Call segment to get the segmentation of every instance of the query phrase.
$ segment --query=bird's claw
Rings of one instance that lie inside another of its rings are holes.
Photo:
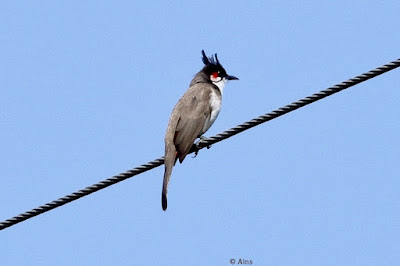
[[[194,154],[193,158],[197,157],[198,153],[201,148],[200,146],[199,148],[199,143],[202,141],[209,139],[203,136],[200,136],[199,138],[199,142],[198,140],[194,145],[196,149],[194,152]],[[207,145],[206,148],[209,149],[210,149],[212,145]]]
[[[203,136],[200,136],[199,138],[200,140],[196,143],[196,147],[200,149],[198,146],[198,145],[201,141],[205,141],[209,139],[208,138]],[[207,149],[210,149],[212,145],[207,145],[207,147],[206,145]]]
[[[197,148],[198,147],[198,143],[201,141],[209,140],[207,139],[209,138],[202,136],[198,137],[201,139],[196,143]],[[210,149],[212,145],[207,145],[206,148],[209,149]]]

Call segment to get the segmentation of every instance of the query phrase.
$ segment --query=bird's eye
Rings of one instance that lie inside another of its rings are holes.
[[[214,72],[212,73],[212,77],[215,79],[218,77],[220,72],[218,71],[219,72]]]

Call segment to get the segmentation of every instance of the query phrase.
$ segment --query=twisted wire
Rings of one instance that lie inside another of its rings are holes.
[[[216,143],[226,139],[251,128],[271,120],[324,98],[365,81],[392,70],[400,66],[400,59],[396,60],[353,78],[299,100],[253,119],[214,136],[200,141],[192,147],[191,152],[197,151],[205,147]],[[6,220],[0,223],[0,230],[1,230],[61,206],[85,196],[132,177],[162,165],[164,162],[164,156],[152,161],[94,184],[90,186],[28,211]]]
[[[104,180],[80,190],[53,201],[45,204],[33,209],[6,220],[0,223],[0,230],[1,230],[46,212],[58,207],[62,206],[68,203],[112,185],[157,167],[164,163],[164,157],[162,157],[137,167]]]
[[[400,59],[396,60],[365,73],[316,93],[304,98],[265,114],[225,131],[212,137],[200,141],[197,145],[198,148],[203,148],[226,139],[251,128],[271,120],[295,110],[317,101],[336,93],[370,79],[392,70],[400,66]]]

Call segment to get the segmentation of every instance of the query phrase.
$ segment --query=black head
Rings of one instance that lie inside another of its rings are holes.
[[[205,65],[203,69],[204,72],[209,76],[212,81],[215,81],[223,79],[232,80],[238,80],[238,78],[237,77],[228,75],[223,67],[220,63],[218,59],[217,54],[210,56],[212,57],[207,57],[203,49],[202,52],[202,60]]]

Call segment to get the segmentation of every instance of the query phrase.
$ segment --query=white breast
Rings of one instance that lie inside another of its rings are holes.
[[[210,119],[206,121],[205,125],[204,125],[202,134],[206,132],[212,125],[215,121],[218,116],[221,109],[222,101],[222,97],[219,97],[219,95],[214,91],[212,91],[210,95],[210,100],[211,112]],[[218,82],[214,82],[214,83],[218,88],[220,91],[222,96],[224,87],[226,83],[226,79],[222,79],[222,80]]]

